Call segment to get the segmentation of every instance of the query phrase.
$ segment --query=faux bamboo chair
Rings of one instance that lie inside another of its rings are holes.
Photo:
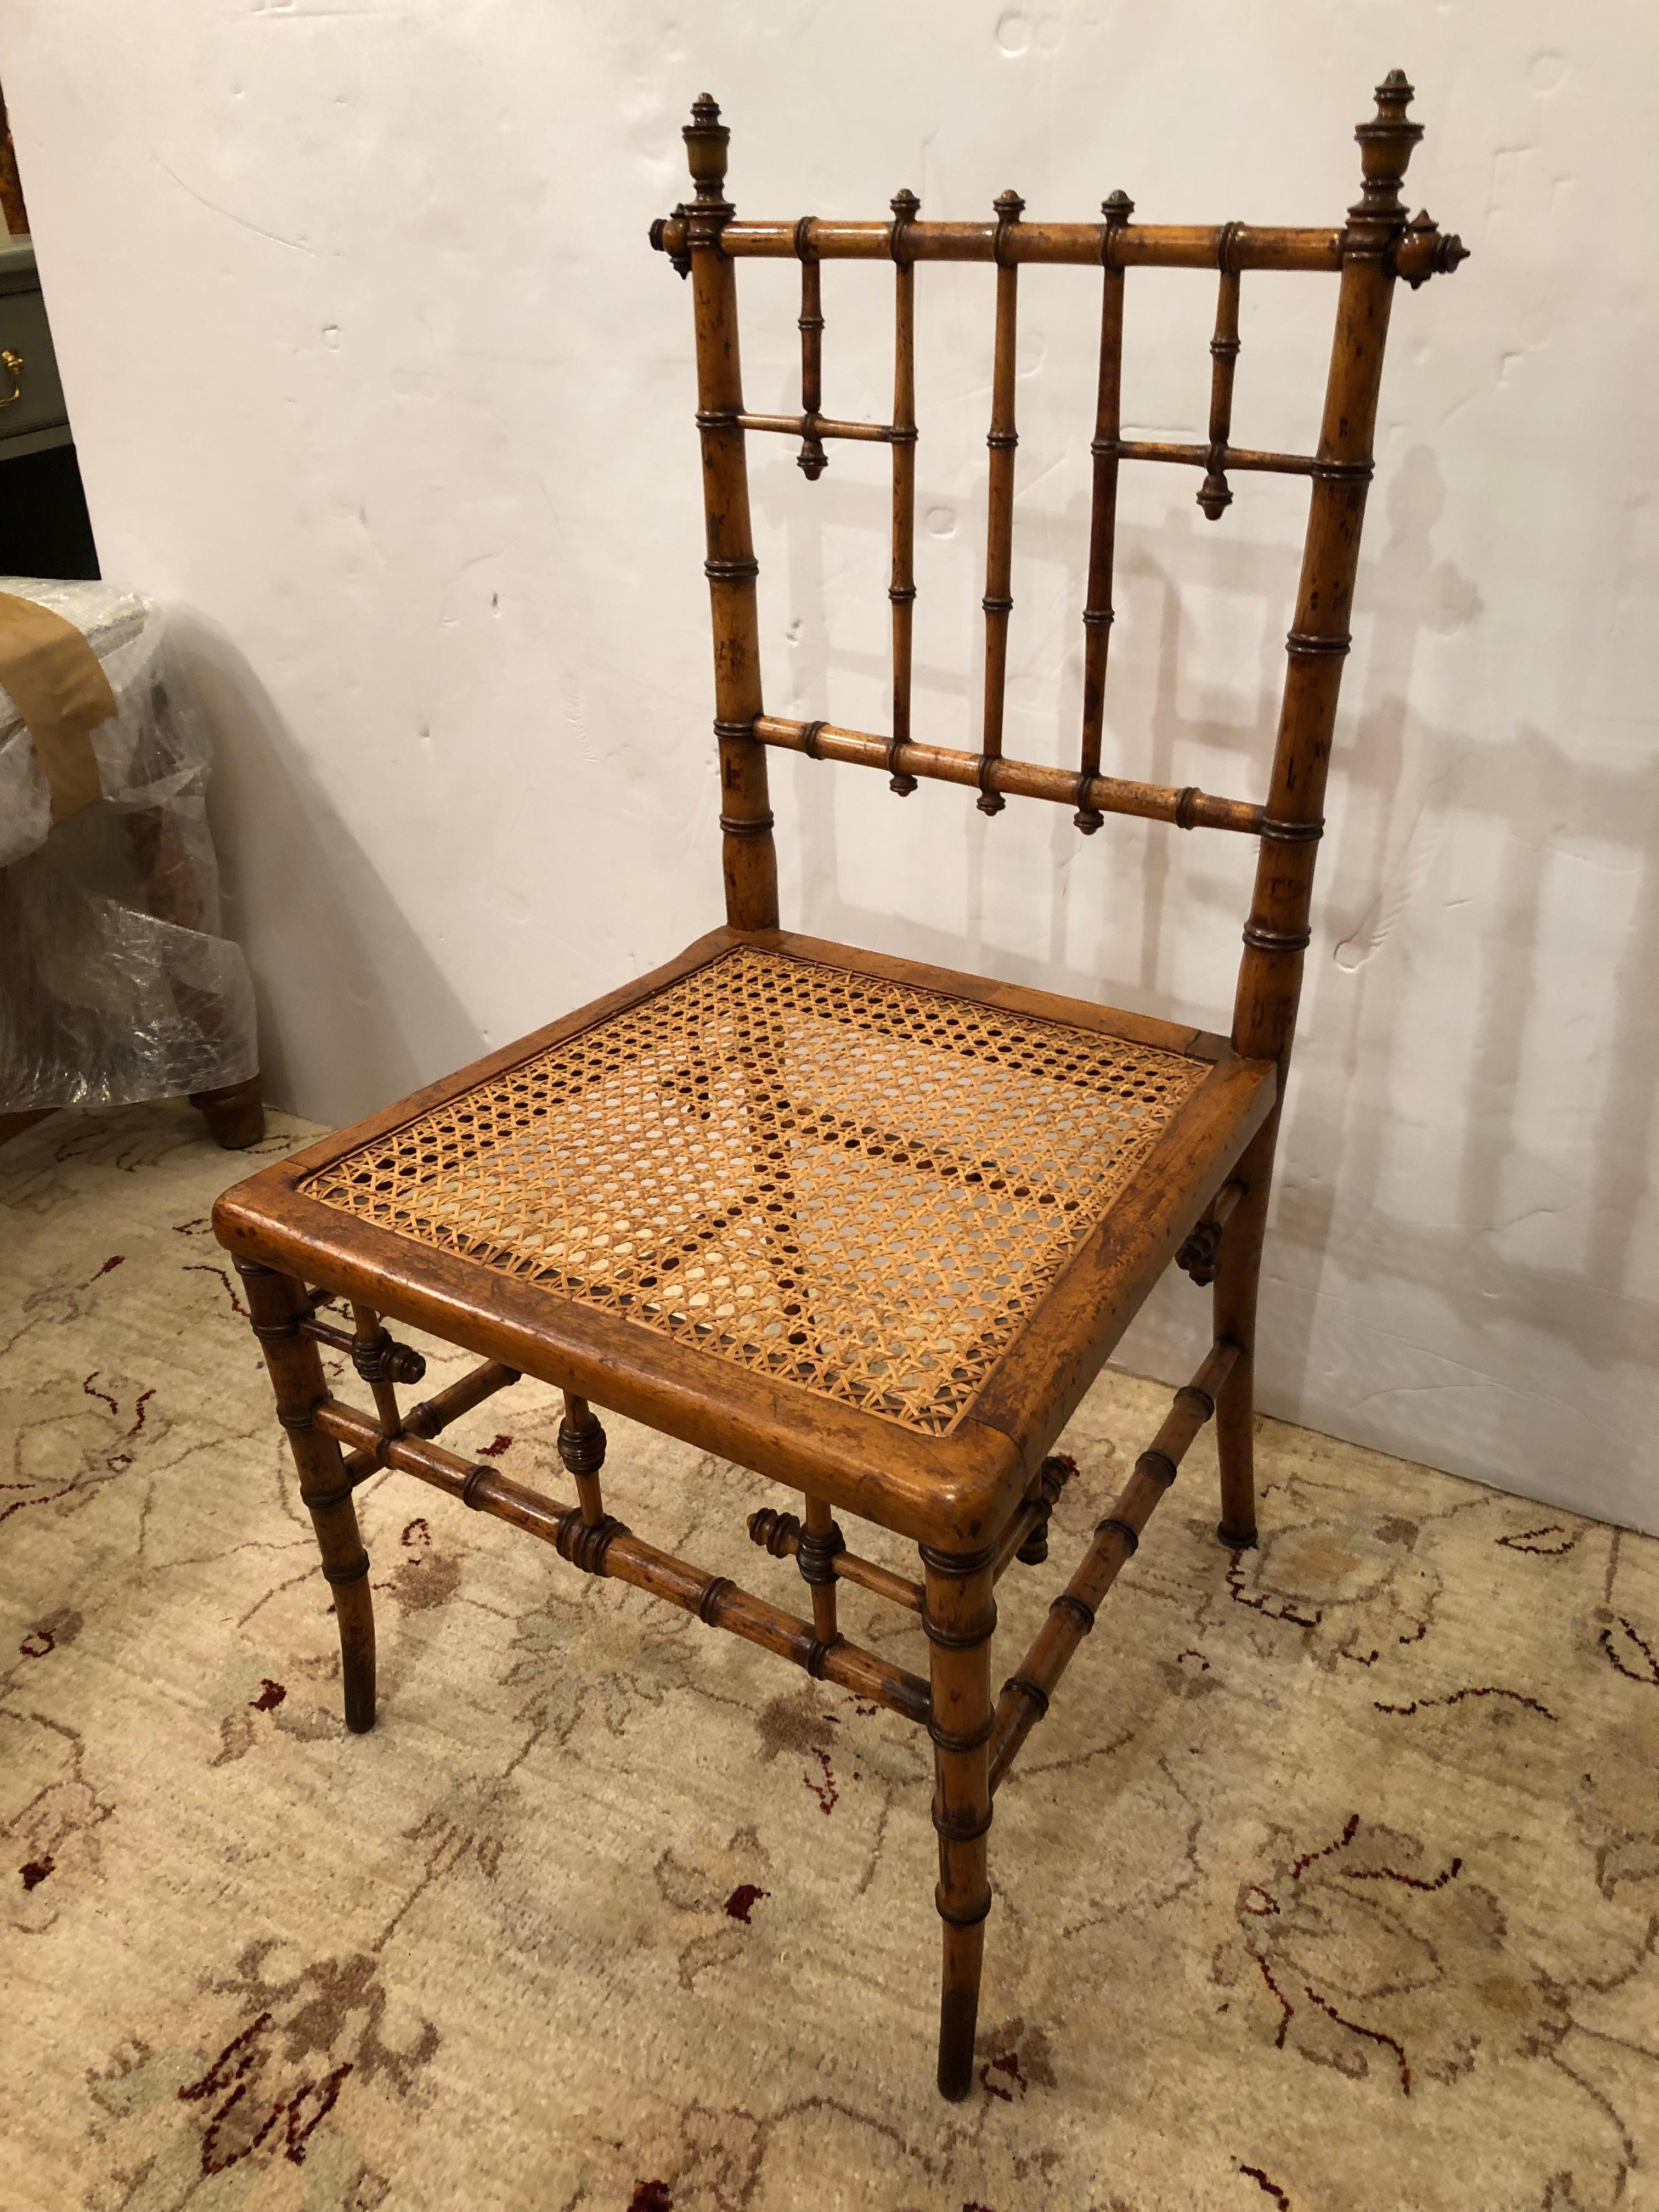
[[[885,221],[740,222],[723,196],[728,132],[704,96],[684,132],[696,196],[653,228],[652,241],[693,284],[727,921],[662,969],[243,1182],[218,1202],[214,1224],[240,1271],[337,1608],[348,1726],[369,1729],[375,1703],[372,1601],[352,1491],[392,1467],[528,1530],[586,1573],[621,1577],[920,1723],[933,1742],[944,1962],[938,2084],[957,2099],[970,2086],[994,1796],[1202,1424],[1217,1420],[1223,1545],[1253,1545],[1252,1344],[1279,1106],[1296,1013],[1392,292],[1456,266],[1463,248],[1397,197],[1418,126],[1397,71],[1358,130],[1364,189],[1341,227],[1146,227],[1115,192],[1096,223],[1026,222],[1018,195],[1001,195],[991,222],[925,223],[907,191]],[[1018,796],[1065,804],[1085,835],[1114,813],[1256,838],[1260,852],[1230,1038],[781,931],[766,759],[772,747],[884,770],[900,795],[927,778],[974,788],[987,815]],[[1239,471],[1307,477],[1310,518],[1266,803],[1119,780],[1100,771],[1118,471],[1137,461],[1197,467],[1203,513],[1221,517]],[[1019,269],[1029,262],[1093,268],[1103,284],[1080,754],[1074,771],[1009,759],[1001,748],[1015,454],[1015,329]],[[798,435],[809,480],[836,439],[890,448],[893,728],[879,736],[764,711],[744,448],[750,433]],[[983,722],[977,755],[914,739],[910,718],[915,441],[913,340],[916,264],[957,259],[995,269]],[[1029,1652],[994,1700],[989,1665],[996,1581],[1015,1559],[1038,1563],[1068,1462],[1047,1455],[1151,1286],[1172,1258],[1214,1291],[1213,1346],[1107,1513]],[[793,1553],[810,1595],[810,1620],[649,1545],[605,1512],[598,1401],[804,1494],[804,1512],[757,1511],[749,1532],[774,1557]],[[1307,456],[1237,448],[1230,432],[1242,272],[1266,269],[1335,275],[1336,323],[1317,452]],[[1208,441],[1187,447],[1124,439],[1118,410],[1126,271],[1149,265],[1218,270]],[[820,412],[820,262],[887,259],[896,270],[896,370],[890,422],[831,421]],[[560,1503],[434,1443],[441,1430],[526,1371],[565,1391],[558,1447],[578,1502]],[[797,259],[801,273],[802,411],[778,417],[745,410],[738,367],[736,269],[748,257]],[[838,1591],[847,1583],[920,1614],[931,1655],[924,1680],[841,1632]],[[483,1364],[406,1412],[396,1386],[421,1380],[422,1358],[387,1335],[389,1316],[473,1352]],[[847,1546],[836,1508],[918,1542],[920,1578],[895,1575]],[[330,1395],[319,1356],[322,1344],[348,1352],[374,1399],[371,1414]],[[334,1298],[350,1304],[350,1329],[321,1316]]]

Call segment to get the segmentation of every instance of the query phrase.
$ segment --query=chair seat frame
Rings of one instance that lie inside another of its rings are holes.
[[[542,1539],[579,1570],[628,1582],[925,1727],[933,1745],[943,1952],[938,2084],[949,2099],[969,2091],[987,1914],[992,1799],[1201,1428],[1216,1421],[1224,1546],[1255,1542],[1252,1444],[1255,1301],[1284,1079],[1293,1037],[1323,796],[1365,501],[1391,293],[1457,264],[1463,249],[1398,198],[1418,126],[1406,117],[1412,89],[1397,70],[1377,88],[1376,117],[1360,125],[1362,197],[1336,229],[1138,226],[1122,193],[1103,202],[1100,223],[1026,223],[1018,194],[1000,195],[993,223],[923,223],[914,194],[896,196],[891,222],[740,222],[724,195],[727,133],[705,94],[684,131],[695,191],[651,236],[693,286],[727,922],[653,974],[261,1173],[220,1199],[214,1226],[240,1273],[338,1614],[346,1723],[362,1732],[375,1719],[374,1620],[354,1492],[383,1468],[404,1473]],[[1075,1246],[960,1419],[938,1436],[805,1391],[330,1205],[312,1187],[336,1162],[558,1044],[633,1009],[741,945],[1121,1040],[1189,1063],[1188,1095],[1123,1193]],[[766,759],[772,748],[881,769],[901,798],[927,779],[973,787],[988,816],[1018,796],[1068,805],[1085,836],[1112,813],[1255,836],[1261,850],[1230,1038],[802,937],[781,929]],[[1228,471],[1279,471],[1310,480],[1310,514],[1272,775],[1262,805],[1104,775],[1101,752],[1118,470],[1126,460],[1202,467],[1200,507],[1213,521],[1231,504]],[[1027,261],[1094,266],[1103,282],[1079,763],[1075,772],[1006,758],[1000,740],[1011,590],[1017,270]],[[830,466],[826,441],[887,444],[892,458],[892,731],[884,736],[764,713],[744,441],[768,432],[798,436],[809,483]],[[914,270],[932,260],[987,261],[996,270],[983,721],[977,754],[917,741],[910,723],[915,486]],[[996,1583],[1012,1565],[1045,1560],[1049,1519],[1073,1467],[1050,1449],[1142,1301],[1173,1259],[1213,1292],[1212,1345],[1104,1516],[1024,1658],[994,1698],[989,1669]],[[599,1480],[606,1444],[597,1402],[798,1491],[804,1512],[758,1509],[749,1534],[770,1557],[794,1559],[811,1600],[809,1619],[647,1543],[606,1511]],[[1318,450],[1308,457],[1235,447],[1231,427],[1241,272],[1262,268],[1337,275],[1335,330]],[[1124,440],[1118,411],[1125,270],[1155,264],[1218,273],[1208,442],[1184,446]],[[887,423],[846,422],[821,412],[822,261],[888,259],[896,276],[895,406]],[[743,405],[734,266],[743,257],[795,258],[802,270],[800,414],[756,416]],[[528,1373],[564,1392],[558,1449],[577,1496],[562,1503],[437,1443],[445,1429]],[[930,1650],[925,1679],[845,1637],[837,1608],[843,1583],[918,1615]],[[433,1397],[405,1408],[398,1390],[422,1380],[422,1356],[389,1334],[388,1318],[472,1352],[481,1364]],[[847,1546],[837,1509],[918,1544],[920,1575],[903,1577]],[[374,1399],[372,1413],[333,1395],[320,1364],[323,1346],[346,1353]]]

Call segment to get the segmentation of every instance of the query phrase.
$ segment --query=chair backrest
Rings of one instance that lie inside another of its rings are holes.
[[[884,769],[900,796],[925,777],[974,787],[988,815],[1017,795],[1065,803],[1085,835],[1112,812],[1257,837],[1261,853],[1237,983],[1232,1042],[1243,1054],[1283,1062],[1293,1035],[1326,777],[1368,485],[1379,385],[1393,288],[1455,269],[1465,249],[1422,213],[1408,221],[1398,191],[1421,126],[1407,118],[1413,87],[1395,70],[1376,88],[1375,117],[1358,125],[1363,191],[1340,228],[1139,226],[1131,200],[1115,191],[1095,223],[1027,222],[1017,192],[1000,195],[991,223],[922,222],[916,197],[901,191],[886,221],[739,221],[724,193],[728,135],[712,98],[699,97],[684,133],[696,196],[652,226],[652,243],[692,279],[722,798],[727,920],[739,929],[775,928],[778,896],[765,761],[769,745]],[[1310,478],[1310,508],[1273,767],[1265,805],[1103,776],[1100,769],[1118,476],[1124,461],[1191,465],[1204,471],[1197,503],[1212,521],[1231,503],[1229,474],[1263,471]],[[1012,760],[1002,751],[1015,454],[1015,345],[1019,266],[1030,262],[1093,267],[1103,280],[1086,597],[1082,721],[1076,771]],[[827,440],[884,442],[892,452],[891,731],[881,735],[768,715],[763,708],[745,447],[749,432],[799,437],[799,465],[810,482],[824,469]],[[984,261],[995,268],[981,738],[978,754],[912,741],[910,717],[915,459],[914,292],[917,263]],[[1231,444],[1241,276],[1249,270],[1320,271],[1339,276],[1335,324],[1317,452],[1311,455],[1251,450]],[[1126,270],[1151,265],[1218,271],[1207,442],[1193,446],[1130,441],[1121,435],[1120,392]],[[820,262],[834,258],[890,260],[896,283],[894,400],[889,422],[835,421],[821,414]],[[734,263],[746,257],[797,259],[801,268],[801,412],[795,416],[749,413],[742,400]]]

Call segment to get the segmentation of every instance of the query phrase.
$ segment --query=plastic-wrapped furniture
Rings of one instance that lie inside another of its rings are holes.
[[[170,665],[165,617],[150,601],[105,583],[0,578],[0,1115],[17,1115],[187,1094],[222,1145],[246,1147],[263,1134],[253,996],[241,949],[219,933],[218,873],[204,805],[209,756],[203,720]]]
[[[1034,222],[1005,193],[991,222],[931,222],[903,192],[890,221],[739,221],[724,195],[727,132],[705,96],[685,132],[696,195],[653,233],[693,286],[727,922],[653,974],[276,1165],[220,1200],[215,1227],[241,1271],[337,1609],[348,1725],[374,1718],[374,1624],[353,1487],[390,1466],[528,1531],[586,1572],[622,1578],[920,1723],[933,1741],[944,1957],[938,2081],[951,2099],[971,2086],[994,1796],[1203,1424],[1217,1421],[1224,1545],[1253,1544],[1252,1361],[1258,1276],[1284,1072],[1291,1044],[1390,304],[1396,287],[1454,266],[1462,249],[1397,197],[1418,128],[1397,72],[1358,131],[1364,189],[1345,222],[1302,229],[1141,226],[1121,194],[1091,223]],[[1119,814],[1252,839],[1259,854],[1230,1037],[781,931],[766,768],[771,747],[882,771],[902,796],[926,778],[968,787],[991,815],[1017,796],[1060,803],[1087,833]],[[1128,781],[1100,772],[1118,471],[1142,462],[1192,466],[1206,515],[1225,517],[1231,476],[1267,470],[1306,479],[1310,506],[1278,738],[1263,803]],[[1015,459],[1014,348],[1019,270],[1030,261],[1091,269],[1103,293],[1079,761],[1065,769],[1006,758],[1000,742]],[[893,728],[879,735],[767,714],[763,702],[744,441],[771,432],[800,438],[809,483],[835,440],[885,446],[891,463]],[[920,741],[910,732],[915,295],[937,260],[983,263],[994,299],[983,725],[977,754]],[[999,1698],[989,1671],[996,1581],[1017,1560],[1038,1565],[1068,1464],[1049,1449],[1152,1284],[1172,1261],[1213,1288],[1213,1345],[1125,1485]],[[749,1532],[773,1557],[795,1556],[811,1597],[809,1620],[641,1540],[605,1510],[596,1401],[805,1494],[800,1516],[763,1507]],[[1261,269],[1336,278],[1335,328],[1316,450],[1291,454],[1236,447],[1231,425],[1240,283]],[[1140,267],[1218,274],[1208,441],[1183,446],[1126,440],[1118,416],[1121,342]],[[887,260],[896,270],[896,398],[889,422],[832,421],[819,410],[820,260]],[[559,1446],[577,1501],[554,1500],[433,1439],[524,1370],[567,1393]],[[799,261],[804,391],[799,416],[748,412],[739,385],[736,264],[755,256]],[[925,1678],[842,1633],[845,1584],[918,1613],[930,1650]],[[390,1315],[480,1356],[470,1375],[404,1413],[397,1391],[422,1364],[386,1332]],[[918,1543],[919,1575],[896,1575],[844,1540],[837,1508]],[[322,1345],[348,1352],[374,1395],[371,1413],[331,1395]],[[331,1295],[352,1303],[349,1329],[319,1310]]]

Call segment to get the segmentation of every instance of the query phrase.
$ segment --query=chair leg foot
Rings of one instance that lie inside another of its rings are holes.
[[[374,1626],[369,1570],[340,1446],[313,1422],[313,1410],[328,1394],[316,1342],[301,1333],[298,1322],[311,1308],[302,1284],[261,1264],[237,1260],[255,1334],[260,1341],[273,1384],[279,1419],[288,1435],[299,1477],[301,1497],[311,1516],[321,1556],[322,1574],[331,1589],[340,1639],[344,1716],[348,1729],[361,1735],[374,1727],[376,1706]]]
[[[1254,1358],[1257,1297],[1263,1238],[1270,1191],[1277,1127],[1276,1113],[1248,1146],[1236,1172],[1246,1190],[1223,1228],[1216,1256],[1213,1301],[1215,1337],[1238,1345],[1241,1352],[1216,1398],[1215,1421],[1222,1509],[1217,1539],[1231,1549],[1253,1548],[1258,1540],[1254,1475]]]
[[[364,1735],[373,1729],[376,1717],[376,1660],[372,1596],[366,1569],[353,1583],[335,1586],[335,1598],[341,1645],[344,1720],[349,1732]]]
[[[963,2101],[971,2091],[974,2075],[974,2054],[983,1954],[984,1926],[982,1922],[969,1929],[945,1923],[937,2081],[940,2094],[950,2101]]]

